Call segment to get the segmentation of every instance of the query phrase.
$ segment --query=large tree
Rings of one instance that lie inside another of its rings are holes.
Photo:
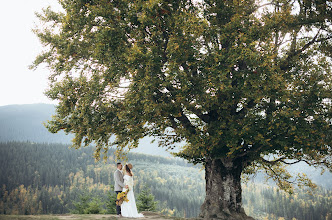
[[[206,198],[201,209],[201,218],[238,219],[248,219],[242,207],[241,174],[256,172],[261,168],[283,188],[296,179],[304,185],[304,176],[291,177],[281,165],[302,162],[331,169],[331,108],[332,2],[323,0],[217,0],[71,0],[58,0],[64,10],[54,11],[48,8],[38,15],[44,25],[36,29],[36,33],[45,47],[45,51],[37,57],[33,67],[46,62],[52,71],[49,88],[46,93],[49,98],[59,101],[55,117],[46,125],[51,132],[65,131],[76,134],[72,144],[78,148],[95,142],[96,159],[110,147],[115,146],[119,152],[136,147],[141,138],[151,136],[158,140],[160,145],[171,148],[180,143],[186,143],[177,155],[195,163],[203,163],[206,175]]]

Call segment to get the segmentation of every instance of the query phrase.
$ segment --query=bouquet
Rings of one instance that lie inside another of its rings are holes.
[[[127,197],[127,195],[129,191],[129,189],[125,190],[127,191],[122,192],[117,195],[116,205],[121,206],[121,205],[124,201],[127,202],[129,201]]]

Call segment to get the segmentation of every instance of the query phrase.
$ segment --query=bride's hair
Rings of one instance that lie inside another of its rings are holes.
[[[133,174],[131,170],[128,165],[127,163],[125,166],[125,170],[128,175],[133,176]]]

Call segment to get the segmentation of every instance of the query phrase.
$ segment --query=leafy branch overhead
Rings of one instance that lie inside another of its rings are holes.
[[[106,157],[109,146],[116,146],[119,153],[126,148],[136,148],[141,137],[152,136],[159,140],[161,146],[172,148],[179,143],[187,143],[177,155],[195,163],[205,163],[211,160],[234,161],[241,159],[241,166],[247,170],[266,169],[268,174],[277,174],[281,164],[290,164],[302,161],[314,166],[322,166],[331,170],[331,66],[332,32],[331,27],[332,1],[284,0],[256,1],[250,0],[236,1],[140,0],[136,1],[82,0],[60,0],[63,11],[55,12],[48,8],[38,15],[44,26],[34,30],[47,50],[36,58],[32,68],[46,62],[52,71],[49,90],[45,93],[52,99],[59,100],[56,114],[46,127],[54,133],[62,130],[76,134],[73,142],[75,147],[96,143],[96,159],[102,151]],[[278,176],[285,181],[291,181],[288,175]]]

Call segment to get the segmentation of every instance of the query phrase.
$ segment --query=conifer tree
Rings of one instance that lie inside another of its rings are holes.
[[[111,189],[111,190],[108,194],[108,199],[106,203],[107,213],[110,214],[115,214],[117,213],[116,208],[116,201],[117,197],[115,192],[114,191],[114,187],[112,184]]]
[[[145,185],[143,189],[140,193],[137,198],[137,207],[139,211],[156,211],[156,206],[158,202],[156,202],[154,196],[151,192],[150,188]]]
[[[84,195],[80,195],[80,200],[76,202],[73,202],[74,207],[75,207],[71,212],[75,214],[87,214],[87,211],[89,207],[89,203],[91,199],[91,196],[90,196],[86,194],[82,194]]]

